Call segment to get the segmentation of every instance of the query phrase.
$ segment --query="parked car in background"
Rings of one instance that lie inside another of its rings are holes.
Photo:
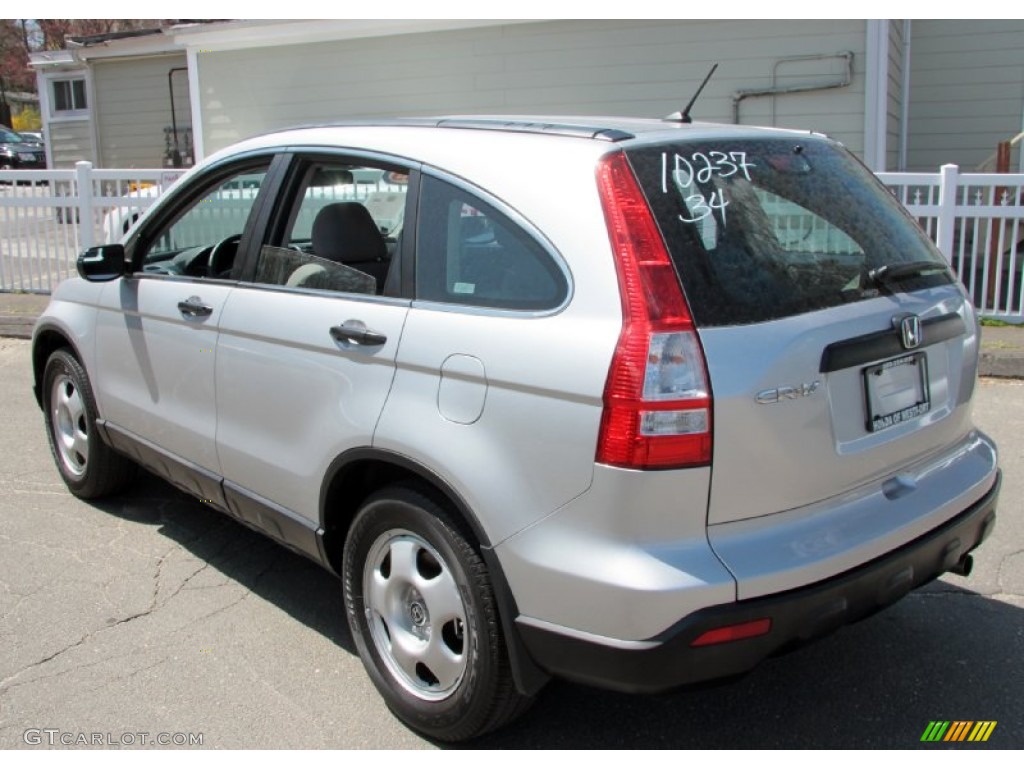
[[[523,713],[551,676],[632,692],[653,692],[742,674],[766,658],[870,615],[945,572],[970,573],[973,551],[993,529],[1000,480],[996,447],[971,421],[980,339],[975,311],[938,251],[882,185],[838,143],[808,132],[623,118],[449,118],[297,129],[251,139],[206,159],[140,217],[120,243],[91,249],[78,260],[81,278],[61,282],[33,334],[34,384],[58,471],[71,492],[87,500],[118,492],[140,465],[338,574],[351,636],[370,677],[392,711],[412,728],[443,741],[473,738]]]
[[[47,168],[45,148],[42,141],[0,126],[0,170],[14,170],[43,169]]]

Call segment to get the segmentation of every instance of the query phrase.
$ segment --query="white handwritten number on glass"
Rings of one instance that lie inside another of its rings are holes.
[[[689,157],[672,152],[671,163],[668,152],[662,153],[662,192],[668,194],[670,177],[673,186],[682,192],[693,187],[694,182],[705,185],[716,176],[723,179],[740,174],[747,180],[751,181],[750,170],[756,166],[748,161],[744,151],[693,152]],[[680,220],[691,224],[709,216],[716,210],[721,211],[724,225],[725,209],[729,204],[722,189],[713,190],[709,200],[703,193],[695,192],[684,197],[684,202],[692,217],[679,215]]]
[[[729,201],[725,199],[723,191],[717,190],[712,192],[710,200],[706,199],[704,195],[700,193],[687,196],[684,202],[692,217],[687,217],[679,213],[680,220],[687,223],[694,223],[702,220],[713,213],[716,209],[721,211],[723,226],[725,222],[725,208],[729,205]]]

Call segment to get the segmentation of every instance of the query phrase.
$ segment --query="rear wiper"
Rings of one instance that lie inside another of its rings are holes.
[[[888,264],[870,269],[867,273],[868,279],[880,288],[892,283],[904,279],[935,272],[947,272],[946,265],[935,261],[913,261],[908,262]]]

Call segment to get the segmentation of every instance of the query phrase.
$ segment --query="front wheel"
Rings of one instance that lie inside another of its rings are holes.
[[[413,488],[393,487],[370,497],[357,515],[345,545],[343,569],[344,592],[348,622],[365,668],[390,709],[410,727],[440,740],[457,741],[472,738],[505,724],[525,710],[531,701],[515,689],[488,571],[471,540],[448,510]]]
[[[51,354],[44,369],[43,382],[44,413],[49,443],[58,469],[65,483],[74,495],[84,499],[98,498],[120,489],[134,477],[135,467],[128,459],[116,453],[105,444],[97,433],[95,423],[97,413],[94,396],[86,372],[77,359],[64,348]]]

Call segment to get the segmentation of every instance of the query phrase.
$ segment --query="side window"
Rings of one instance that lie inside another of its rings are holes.
[[[199,277],[227,278],[232,269],[241,237],[267,173],[268,164],[234,174],[204,191],[170,223],[147,239],[148,244],[142,257],[143,271]]]
[[[361,164],[319,162],[310,164],[304,170],[283,233],[270,244],[262,247],[255,275],[255,282],[307,289],[373,294],[382,294],[392,259],[402,234],[409,172]]]
[[[551,256],[538,242],[507,216],[473,194],[433,177],[425,176],[422,185],[417,241],[416,291],[418,299],[500,309],[538,310],[556,308],[565,298],[568,288],[565,276]]]

